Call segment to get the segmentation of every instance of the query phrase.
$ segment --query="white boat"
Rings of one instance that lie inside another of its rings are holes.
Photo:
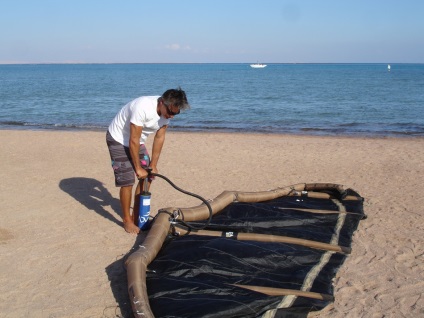
[[[260,63],[256,63],[255,64],[251,64],[249,65],[253,68],[264,68],[268,65]]]

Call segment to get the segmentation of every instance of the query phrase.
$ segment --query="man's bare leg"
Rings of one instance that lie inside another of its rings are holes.
[[[132,186],[126,186],[120,188],[120,198],[121,208],[123,215],[123,222],[124,228],[126,232],[131,233],[138,234],[140,231],[139,227],[135,224],[134,219],[134,215],[131,215],[130,210],[131,201],[132,197]]]

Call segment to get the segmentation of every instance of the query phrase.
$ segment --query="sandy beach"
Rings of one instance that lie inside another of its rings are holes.
[[[424,317],[424,234],[424,202],[422,185],[424,178],[424,138],[380,138],[324,137],[251,134],[205,133],[183,133],[170,131],[159,164],[159,172],[169,178],[178,186],[212,200],[224,190],[259,191],[305,182],[325,182],[342,184],[355,190],[365,198],[364,208],[368,218],[362,221],[353,238],[352,253],[338,272],[334,284],[335,303],[312,317]],[[122,227],[118,197],[103,132],[83,131],[42,131],[0,130],[1,165],[0,272],[0,317],[131,317],[123,258],[143,237],[127,234]],[[152,211],[171,206],[188,207],[200,204],[197,200],[177,192],[162,180],[155,180],[152,186]]]

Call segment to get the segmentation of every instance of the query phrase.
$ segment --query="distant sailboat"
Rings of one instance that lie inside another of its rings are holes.
[[[388,64],[388,69],[389,73],[391,69],[391,65],[389,64]]]
[[[268,65],[260,63],[256,63],[255,64],[251,64],[249,65],[253,68],[264,68]]]

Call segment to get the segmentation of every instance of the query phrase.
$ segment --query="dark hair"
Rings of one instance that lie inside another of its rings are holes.
[[[161,97],[165,104],[168,105],[172,105],[176,107],[181,110],[189,109],[191,107],[190,106],[187,100],[186,94],[180,87],[176,89],[170,89],[164,92]]]

